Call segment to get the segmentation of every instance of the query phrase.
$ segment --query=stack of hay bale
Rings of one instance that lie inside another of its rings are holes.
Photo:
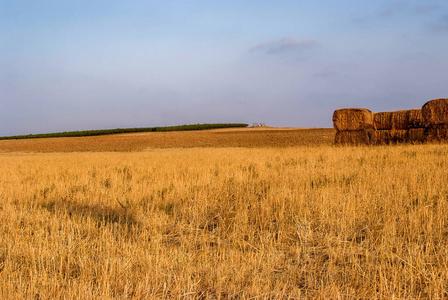
[[[438,99],[427,102],[420,111],[420,109],[407,110],[392,112],[382,112],[373,114],[369,109],[342,109],[334,111],[333,120],[334,126],[337,131],[335,139],[335,144],[368,145],[375,144],[379,145],[383,144],[402,143],[417,143],[439,141],[448,141],[448,99]]]
[[[422,111],[423,118],[426,129],[425,134],[426,141],[430,142],[439,141],[448,141],[448,99],[436,99],[428,102],[423,106]]]
[[[334,111],[333,120],[334,126],[337,131],[335,139],[335,144],[350,144],[354,145],[365,144],[372,144],[374,137],[374,128],[373,113],[367,109],[355,109],[342,109]]]
[[[382,112],[374,114],[375,138],[375,144],[389,144],[394,143],[417,142],[423,142],[424,138],[425,128],[422,115],[422,111],[418,108],[413,110],[405,110],[393,112]]]

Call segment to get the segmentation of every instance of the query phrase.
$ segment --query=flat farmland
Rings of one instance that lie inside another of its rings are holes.
[[[448,297],[448,144],[363,147],[334,147],[331,143],[335,133],[331,130],[259,130],[174,133],[139,134],[89,138],[9,141],[1,142],[0,171],[0,299],[136,299],[321,298],[405,299],[426,298],[442,299]]]
[[[329,145],[333,143],[335,133],[334,129],[329,129],[259,128],[244,128],[242,129],[225,129],[201,131],[167,132],[160,132],[125,134],[88,137],[52,138],[13,140],[0,140],[0,152],[98,152],[109,151],[113,152],[130,151],[141,151],[151,148],[181,148],[204,147],[287,147],[313,145]]]

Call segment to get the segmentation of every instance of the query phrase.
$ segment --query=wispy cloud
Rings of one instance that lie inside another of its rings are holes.
[[[261,53],[269,55],[279,55],[287,53],[299,53],[310,50],[319,46],[319,44],[316,40],[308,39],[301,40],[293,38],[283,38],[281,39],[275,40],[263,43],[256,45],[250,49],[250,52],[257,53]]]

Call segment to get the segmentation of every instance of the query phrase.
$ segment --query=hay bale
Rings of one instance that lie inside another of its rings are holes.
[[[436,99],[428,102],[422,107],[422,113],[424,121],[425,126],[429,127],[436,125],[448,125],[448,99]]]
[[[378,145],[389,144],[391,140],[391,130],[376,130],[374,134],[374,144]]]
[[[423,117],[422,110],[420,109],[414,109],[412,110],[408,110],[408,129],[415,128],[425,128],[425,125]]]
[[[435,126],[428,127],[425,131],[425,140],[429,142],[435,142],[448,141],[448,125],[433,125]]]
[[[374,144],[381,145],[388,144],[392,144],[403,143],[408,142],[408,130],[398,130],[392,129],[394,130],[376,130],[374,136]]]
[[[382,112],[378,113],[375,113],[374,116],[374,125],[375,129],[380,130],[388,130],[392,129],[392,113],[390,112]]]
[[[374,113],[374,123],[375,129],[380,130],[405,130],[411,128],[423,128],[424,124],[422,115],[421,110],[401,110],[403,111],[387,112]]]
[[[336,133],[335,140],[335,144],[346,145],[370,145],[372,142],[374,138],[374,130],[370,129],[366,129],[368,130],[363,130],[343,131],[339,131]]]
[[[405,110],[401,110],[403,111],[398,111],[392,112],[392,129],[395,130],[405,130],[409,128],[409,111]]]
[[[413,143],[421,143],[425,141],[426,139],[425,132],[425,128],[412,128],[408,130],[408,142]]]
[[[349,130],[354,131],[366,129],[374,129],[373,118],[373,114],[370,110],[366,109],[341,109],[335,111],[333,115],[333,119],[334,127],[339,131],[344,131]]]
[[[408,130],[399,129],[401,130],[399,130],[395,129],[391,131],[391,142],[394,143],[406,143],[409,141],[408,138]]]

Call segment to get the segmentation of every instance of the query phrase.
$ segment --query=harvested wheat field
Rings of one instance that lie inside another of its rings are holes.
[[[413,145],[361,147],[336,147],[322,144],[285,147],[218,147],[158,149],[154,148],[139,152],[55,153],[1,153],[0,161],[0,299],[160,299],[175,298],[202,299],[251,298],[444,298],[448,297],[448,171],[448,145]]]
[[[182,148],[205,147],[285,147],[311,145],[331,145],[334,140],[335,133],[334,129],[265,128],[243,128],[239,129],[228,129],[197,131],[140,133],[110,135],[87,137],[59,138],[26,139],[16,140],[0,140],[0,152],[99,152],[108,151],[112,152],[131,151],[140,151],[151,148]]]

